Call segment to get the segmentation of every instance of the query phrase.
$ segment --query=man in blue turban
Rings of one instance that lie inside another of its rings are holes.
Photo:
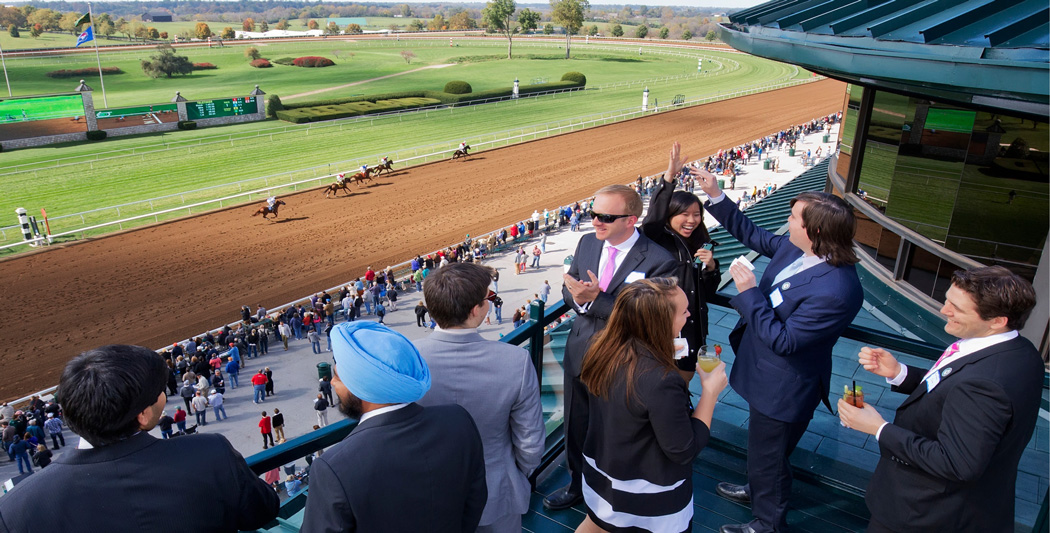
[[[389,531],[472,532],[477,528],[487,496],[483,447],[476,425],[466,410],[457,405],[423,407],[416,403],[430,389],[430,373],[426,362],[408,339],[383,325],[366,320],[339,324],[330,332],[335,364],[332,386],[339,400],[339,411],[359,422],[349,435],[312,463],[309,495],[301,533],[336,531]]]

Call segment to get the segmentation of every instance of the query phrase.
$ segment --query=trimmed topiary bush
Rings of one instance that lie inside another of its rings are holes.
[[[272,60],[272,63],[282,65],[288,66],[292,66],[295,58],[287,57],[283,57],[285,58],[280,58]]]
[[[296,58],[293,61],[293,65],[301,67],[311,68],[332,66],[336,64],[331,60],[327,58],[318,56],[306,56],[302,57]]]
[[[472,87],[468,82],[456,80],[454,80],[447,83],[444,88],[444,92],[450,94],[467,94],[472,93]]]
[[[86,132],[87,139],[93,141],[97,141],[104,140],[107,136],[107,132],[104,130],[95,130]]]
[[[212,63],[204,62],[198,63],[193,63],[193,70],[208,70],[217,69],[218,67]]]
[[[271,118],[276,117],[277,111],[285,110],[285,107],[281,101],[280,97],[276,94],[272,94],[267,97],[267,104],[266,106],[267,116]]]
[[[258,59],[255,59],[249,62],[250,66],[257,68],[270,68],[273,66],[269,60],[262,58]]]
[[[91,68],[76,69],[70,70],[65,69],[48,72],[46,75],[50,78],[66,78],[92,76],[96,76],[99,74],[99,70],[96,66]],[[123,72],[119,67],[102,67],[102,74],[107,75],[122,74]]]
[[[191,130],[196,129],[197,125],[196,121],[179,121],[177,124],[177,128],[180,130]]]
[[[576,82],[580,86],[586,85],[586,76],[579,72],[571,71],[566,73],[561,77],[561,81],[571,81]]]

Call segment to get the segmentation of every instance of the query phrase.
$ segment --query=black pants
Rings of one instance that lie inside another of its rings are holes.
[[[786,517],[788,500],[792,481],[792,476],[789,458],[808,426],[809,420],[802,422],[784,422],[770,418],[750,407],[747,463],[749,487],[752,503],[753,520],[750,524],[756,533],[765,533],[784,531],[786,527]]]
[[[55,449],[60,448],[59,443],[61,443],[61,446],[65,446],[66,444],[63,433],[52,433],[51,436]]]
[[[588,391],[578,376],[570,376],[567,371],[564,376],[565,427],[566,455],[566,462],[571,475],[570,492],[577,494],[582,494],[582,484],[583,446],[589,419]]]
[[[264,449],[268,449],[267,441],[269,441],[269,446],[275,446],[274,440],[271,432],[266,433],[262,433],[262,436]]]

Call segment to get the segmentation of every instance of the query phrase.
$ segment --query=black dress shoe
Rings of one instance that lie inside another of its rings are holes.
[[[751,499],[746,489],[746,485],[738,485],[726,482],[719,482],[716,488],[717,493],[721,496],[732,501],[746,505],[751,505]],[[745,530],[740,530],[747,532],[746,528]]]
[[[570,486],[566,486],[556,491],[545,497],[543,503],[545,508],[552,510],[561,510],[570,508],[583,502],[583,498],[581,493],[572,491]]]
[[[720,533],[754,533],[754,529],[748,524],[728,524],[720,527]]]

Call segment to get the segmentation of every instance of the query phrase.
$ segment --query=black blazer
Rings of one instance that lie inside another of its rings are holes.
[[[98,531],[168,531],[223,532],[258,529],[277,516],[279,499],[274,490],[252,472],[242,457],[222,435],[199,434],[163,440],[141,432],[121,442],[95,449],[66,451],[47,467],[29,477],[0,499],[0,532],[42,533]]]
[[[641,272],[645,278],[674,276],[676,263],[673,257],[665,250],[640,233],[639,238],[616,271],[606,291],[600,292],[584,314],[579,315],[574,321],[566,345],[564,361],[566,372],[573,377],[578,377],[581,371],[583,358],[593,335],[605,327],[606,322],[611,314],[615,299],[619,292],[625,285],[626,278],[633,272]],[[593,233],[588,233],[579,240],[568,274],[577,279],[589,279],[586,273],[589,270],[599,276],[598,267],[604,242],[597,239]],[[580,308],[576,304],[570,291],[562,285],[563,300],[579,313]]]
[[[1040,405],[1044,368],[1039,352],[1026,338],[1017,337],[971,354],[953,362],[940,370],[941,380],[929,393],[922,380],[926,370],[909,367],[906,381],[893,389],[910,395],[897,410],[894,423],[884,426],[879,439],[881,457],[868,487],[866,500],[873,519],[896,531],[1014,532],[1015,487],[1019,460],[1033,433]]]
[[[368,532],[399,532],[424,531],[437,533],[472,532],[477,528],[487,498],[484,457],[479,433],[472,418],[465,409],[457,405],[424,407],[413,403],[398,410],[373,417],[361,423],[342,441],[329,449],[311,465],[310,492],[301,529],[301,533],[363,531]]]

